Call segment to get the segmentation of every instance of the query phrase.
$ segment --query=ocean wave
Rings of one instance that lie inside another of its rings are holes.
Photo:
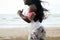
[[[0,14],[0,26],[3,25],[19,25],[24,24],[22,25],[27,24],[16,14]],[[47,19],[43,21],[43,24],[48,25],[46,24],[51,25],[49,24],[53,25],[58,24],[59,26],[60,22],[60,15],[59,17],[60,14],[54,14],[50,15]]]

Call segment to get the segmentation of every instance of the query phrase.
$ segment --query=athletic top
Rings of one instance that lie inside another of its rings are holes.
[[[41,26],[41,22],[40,24],[39,20],[35,22],[33,21],[29,23],[28,22],[29,33],[31,33]],[[29,11],[29,7],[27,6],[25,6],[24,10],[23,8],[23,13],[21,13],[25,16],[27,16]],[[31,15],[32,14],[28,15],[31,16]]]
[[[31,33],[35,31],[37,29],[42,26],[40,22],[39,21],[39,20],[35,22],[34,21],[30,23],[29,24],[29,28],[28,26],[29,29],[30,34]]]

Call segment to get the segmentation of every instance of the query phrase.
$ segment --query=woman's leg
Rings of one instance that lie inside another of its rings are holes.
[[[44,40],[46,32],[45,31],[43,27],[39,27],[39,28],[35,30],[35,31],[30,34],[28,40]]]
[[[37,40],[36,34],[33,32],[29,35],[28,40]]]
[[[36,33],[38,34],[38,40],[44,40],[45,38],[46,33],[43,27],[41,26],[37,29]]]

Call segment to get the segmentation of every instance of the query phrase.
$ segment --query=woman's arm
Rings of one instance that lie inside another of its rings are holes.
[[[23,10],[22,11],[20,10],[17,12],[20,17],[25,21],[29,23],[31,22],[27,17],[22,14]]]

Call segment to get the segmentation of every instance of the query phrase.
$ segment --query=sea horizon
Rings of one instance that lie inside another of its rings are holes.
[[[15,27],[25,27],[28,26],[28,23],[25,22],[25,21],[22,20],[21,17],[20,18],[18,14],[0,14],[0,28],[5,28],[6,27],[6,28],[10,28],[15,26]],[[60,27],[60,16],[59,16],[60,14],[53,14],[49,16],[47,19],[43,20],[42,24],[43,26],[48,27],[50,26],[50,27]],[[7,27],[6,26],[7,26]],[[9,27],[8,27],[9,26]]]

